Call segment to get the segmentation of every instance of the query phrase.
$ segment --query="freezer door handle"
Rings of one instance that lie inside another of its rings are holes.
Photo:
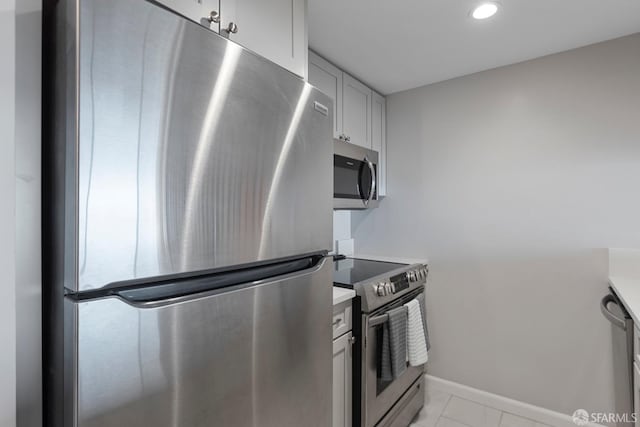
[[[600,305],[603,314],[611,323],[624,331],[626,331],[627,328],[625,320],[620,318],[613,313],[609,310],[608,305],[612,303],[618,305],[618,301],[610,294],[609,294],[602,298]]]

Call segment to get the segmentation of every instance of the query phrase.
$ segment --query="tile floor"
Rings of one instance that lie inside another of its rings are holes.
[[[551,427],[535,420],[525,418],[477,403],[443,391],[427,387],[425,399],[425,406],[410,427]]]

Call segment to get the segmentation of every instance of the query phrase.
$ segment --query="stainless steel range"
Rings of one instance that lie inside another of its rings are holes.
[[[381,339],[383,326],[388,318],[387,312],[410,301],[423,292],[428,274],[428,267],[424,264],[406,264],[349,258],[334,261],[334,285],[354,289],[357,295],[354,301],[354,323],[353,330],[356,338],[354,352],[353,426],[370,427],[376,426],[393,427],[407,427],[424,404],[424,365],[417,367],[408,366],[402,375],[390,381],[386,381],[381,374]]]

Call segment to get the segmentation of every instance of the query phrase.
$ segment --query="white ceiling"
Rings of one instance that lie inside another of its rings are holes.
[[[501,10],[493,17],[484,21],[478,21],[469,17],[469,13],[479,0],[392,0],[384,2],[377,0],[309,0],[309,41],[312,49],[381,92],[387,94],[579,47],[630,34],[640,32],[640,0],[502,0]]]

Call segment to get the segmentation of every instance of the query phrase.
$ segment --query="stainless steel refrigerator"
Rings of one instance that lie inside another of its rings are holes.
[[[46,199],[45,290],[45,425],[69,427],[198,426],[268,427],[329,426],[331,422],[331,323],[332,263],[325,257],[332,241],[332,106],[329,98],[296,76],[207,29],[153,3],[142,0],[61,0],[49,3],[44,36],[53,38],[46,75],[50,89],[46,100],[53,117],[45,144]]]

